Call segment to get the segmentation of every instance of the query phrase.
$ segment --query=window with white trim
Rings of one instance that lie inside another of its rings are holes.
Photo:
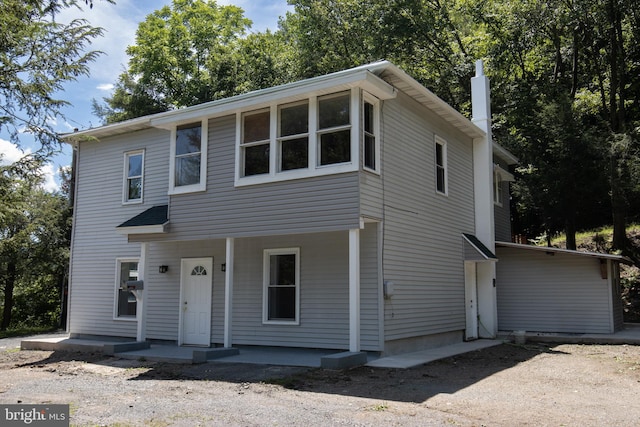
[[[206,189],[207,143],[207,120],[200,122],[177,126],[172,134],[171,149],[170,193],[174,194],[198,191],[203,191]]]
[[[114,317],[116,319],[136,320],[137,303],[134,294],[126,289],[126,281],[138,280],[139,276],[139,258],[117,258],[116,263],[115,300]]]
[[[447,162],[447,147],[446,142],[442,139],[436,136],[435,143],[435,160],[436,182],[436,188],[437,192],[442,194],[447,195],[448,191]]]
[[[341,163],[346,163],[351,161],[351,150],[350,93],[340,93],[325,96],[318,98],[318,165],[323,166]]]
[[[363,105],[363,166],[365,169],[377,172],[379,171],[379,153],[380,151],[378,134],[379,122],[378,116],[379,112],[377,99],[375,102],[372,97],[365,95]]]
[[[359,133],[352,130],[352,123],[358,122],[360,93],[358,89],[354,89],[320,96],[310,96],[301,100],[278,104],[273,104],[266,108],[238,113],[237,130],[237,156],[236,185],[248,185],[336,173],[355,171],[357,168]]]
[[[127,204],[132,203],[140,203],[143,201],[144,175],[144,150],[138,150],[125,153],[124,156],[124,176],[123,199],[123,203]]]
[[[264,284],[263,297],[263,323],[299,324],[300,278],[300,248],[284,248],[282,249],[268,249],[264,250],[263,268],[264,272],[263,280]]]
[[[278,106],[279,123],[278,136],[278,159],[279,171],[284,171],[307,168],[309,164],[309,136],[308,132],[309,128],[308,124],[309,108],[308,101],[305,101],[297,103]]]
[[[270,114],[269,109],[246,113],[242,115],[242,138],[241,142],[242,160],[242,176],[249,176],[269,173],[270,157]]]

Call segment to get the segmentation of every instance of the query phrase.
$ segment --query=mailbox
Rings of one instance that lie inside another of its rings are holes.
[[[141,280],[136,280],[132,281],[127,281],[126,284],[126,289],[130,291],[142,290],[144,286],[143,285],[143,281]]]

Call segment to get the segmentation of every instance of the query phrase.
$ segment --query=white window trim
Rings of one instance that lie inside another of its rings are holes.
[[[313,177],[357,171],[360,163],[360,156],[359,149],[361,137],[360,128],[353,123],[360,123],[360,89],[356,87],[350,89],[350,115],[351,143],[351,160],[347,162],[322,166],[318,165],[319,157],[318,153],[319,147],[317,140],[318,133],[317,124],[317,98],[321,95],[313,94],[294,100],[274,102],[270,105],[271,116],[270,145],[270,166],[269,173],[244,177],[241,172],[243,163],[241,143],[242,127],[242,114],[254,110],[250,109],[236,112],[235,186],[237,187]],[[309,120],[308,124],[309,142],[309,168],[278,172],[278,106],[308,99],[309,105]],[[337,95],[345,90],[336,90]],[[333,92],[326,93],[321,94],[330,96]]]
[[[362,142],[362,148],[363,170],[380,175],[380,150],[381,152],[380,143],[380,100],[367,92],[363,92],[361,107],[363,119],[360,131],[362,132],[361,138]],[[373,169],[364,165],[365,142],[364,121],[364,106],[365,102],[373,105],[374,117],[373,129],[375,140],[375,168]]]
[[[265,249],[263,253],[263,324],[288,325],[300,325],[300,247],[294,248]],[[290,255],[292,254],[296,255],[295,289],[296,293],[295,304],[295,320],[290,321],[276,320],[268,320],[268,292],[270,277],[270,255]]]
[[[139,271],[141,267],[139,257],[130,257],[126,258],[116,258],[115,274],[115,278],[114,301],[113,320],[120,321],[133,322],[137,321],[137,316],[118,316],[118,304],[120,284],[120,276],[121,264],[127,262],[137,262]]]
[[[145,165],[145,150],[143,149],[129,151],[124,153],[123,183],[122,204],[124,205],[135,204],[139,204],[143,203],[144,195],[144,187]],[[141,177],[141,191],[140,198],[131,200],[128,199],[128,182],[129,178],[128,173],[128,161],[129,157],[139,154],[143,155],[142,156]]]
[[[177,125],[173,127],[171,131],[170,150],[169,187],[168,195],[172,195],[206,191],[207,173],[208,133],[208,119],[204,119],[200,121],[201,130],[200,173],[200,183],[184,186],[175,186],[175,166]]]
[[[311,164],[309,158],[310,156],[309,151],[312,147],[310,142],[309,127],[309,123],[307,120],[307,132],[299,134],[285,136],[281,136],[281,131],[280,112],[283,107],[292,107],[302,105],[307,105],[307,110],[309,110],[309,99],[305,99],[296,102],[280,104],[277,107],[277,123],[276,144],[277,149],[276,158],[276,165],[278,174],[294,171],[308,169]],[[282,170],[282,143],[290,140],[297,139],[307,137],[307,168],[302,168],[287,170]]]
[[[448,178],[448,152],[447,141],[440,137],[436,135],[435,137],[434,152],[434,169],[435,185],[436,193],[444,196],[448,196],[449,187]],[[442,146],[443,159],[444,181],[444,192],[439,190],[437,185],[438,173],[437,154],[436,149],[436,145]]]

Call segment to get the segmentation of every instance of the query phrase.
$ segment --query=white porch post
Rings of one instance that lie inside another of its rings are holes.
[[[490,88],[489,80],[484,74],[482,61],[476,61],[476,76],[471,79],[472,99],[472,122],[487,133],[484,138],[475,139],[473,145],[475,218],[475,233],[477,238],[488,248],[495,253],[495,231],[493,197],[493,144],[491,126]],[[497,333],[497,307],[495,283],[495,262],[479,262],[477,266],[477,284],[478,300],[477,305],[480,322],[479,336],[483,338],[494,338]]]
[[[360,352],[360,229],[350,229],[349,232],[349,352]]]
[[[225,285],[225,301],[224,324],[224,348],[231,348],[232,344],[232,311],[233,293],[234,271],[234,238],[226,238],[226,252]]]
[[[146,283],[146,275],[148,268],[147,264],[149,243],[141,243],[141,247],[138,270],[138,280],[143,281],[144,288],[135,292],[136,300],[136,309],[137,331],[136,341],[141,342],[146,341],[146,329],[147,305],[145,302],[145,295],[148,291],[148,283]]]

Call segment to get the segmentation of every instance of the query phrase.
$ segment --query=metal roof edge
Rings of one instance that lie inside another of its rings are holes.
[[[628,258],[622,255],[608,254],[596,252],[573,250],[553,247],[529,245],[510,242],[496,241],[496,247],[502,247],[537,251],[544,252],[562,253],[570,255],[587,256],[604,259],[609,259],[614,260],[628,264],[634,263]]]

